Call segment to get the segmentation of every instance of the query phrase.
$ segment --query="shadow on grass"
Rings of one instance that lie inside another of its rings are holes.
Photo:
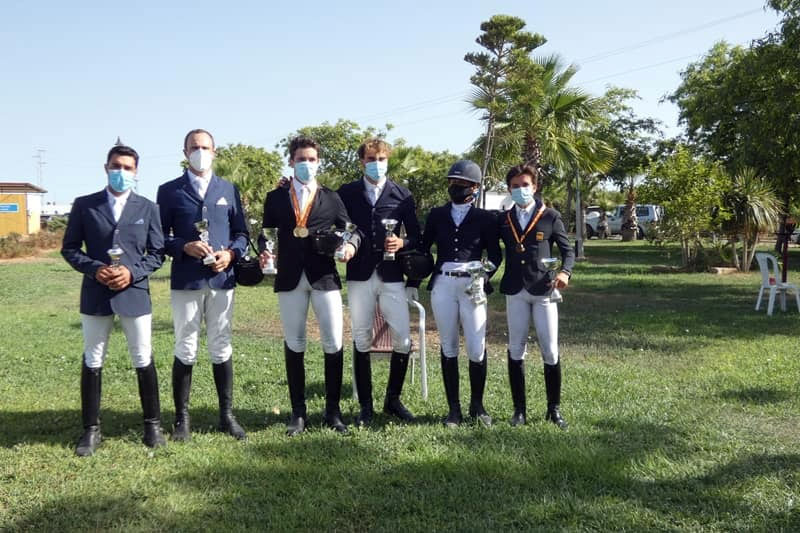
[[[12,528],[33,529],[62,524],[68,515],[73,526],[89,519],[92,528],[166,529],[176,527],[182,530],[221,529],[353,531],[383,530],[436,531],[534,529],[731,529],[796,530],[800,525],[800,516],[792,512],[766,512],[736,491],[756,477],[777,477],[788,483],[800,473],[800,456],[793,454],[763,454],[741,457],[702,473],[653,478],[642,472],[641,463],[655,456],[679,464],[693,454],[687,435],[669,426],[625,420],[601,420],[587,433],[561,432],[547,425],[535,424],[515,429],[503,425],[483,432],[467,428],[451,431],[431,431],[424,428],[406,428],[407,435],[389,439],[369,431],[345,439],[325,431],[311,431],[301,437],[247,445],[242,456],[210,464],[194,462],[158,481],[192,500],[202,498],[202,506],[183,511],[165,503],[137,498],[64,498],[44,503],[39,509],[13,518]]]
[[[36,443],[73,446],[82,433],[82,423],[80,409],[70,410],[26,411],[24,412],[0,411],[0,425],[4,430],[0,435],[0,447],[11,448],[20,444]],[[103,438],[125,439],[136,443],[140,440],[143,423],[141,412],[109,410],[101,408],[100,419]],[[285,425],[287,415],[277,415],[270,412],[234,408],[234,414],[246,431],[255,431],[276,425]],[[208,433],[216,431],[219,413],[216,409],[202,408],[190,408],[192,432]],[[174,418],[174,410],[162,410],[161,422],[165,433],[170,434]]]
[[[719,398],[736,401],[747,404],[764,405],[783,402],[789,400],[791,397],[787,391],[770,388],[751,387],[740,389],[729,389],[716,394]]]

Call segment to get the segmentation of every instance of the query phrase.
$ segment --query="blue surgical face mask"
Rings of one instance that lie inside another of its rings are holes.
[[[295,162],[294,166],[295,176],[301,183],[305,184],[314,179],[317,174],[319,166],[318,162],[301,161],[303,162]]]
[[[386,176],[388,168],[388,161],[370,161],[365,164],[365,172],[366,176],[374,182],[378,182]]]
[[[524,207],[530,204],[534,199],[534,194],[532,186],[524,186],[526,187],[511,188],[511,194],[512,200],[521,207]]]
[[[135,184],[136,178],[136,174],[122,169],[110,169],[108,172],[108,182],[110,187],[115,191],[119,193],[123,193],[132,188]]]

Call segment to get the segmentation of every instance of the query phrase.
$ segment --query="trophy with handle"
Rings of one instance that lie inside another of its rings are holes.
[[[109,256],[111,262],[110,266],[115,269],[119,267],[120,265],[121,256],[124,255],[124,251],[118,243],[119,230],[117,228],[114,233],[114,237],[112,246],[113,247],[106,251]]]
[[[471,261],[465,264],[464,270],[470,274],[470,283],[465,291],[475,305],[481,305],[487,302],[487,297],[484,288],[485,275],[497,268],[491,261],[485,259],[481,261]]]
[[[551,257],[538,259],[542,265],[548,272],[548,276],[551,282],[550,288],[546,294],[549,298],[551,302],[562,302],[563,298],[559,290],[555,286],[556,272],[560,270],[561,266],[561,259]]]
[[[382,219],[381,222],[386,231],[386,238],[393,234],[396,226],[398,224],[398,220],[394,219]],[[383,261],[394,261],[396,257],[394,252],[383,251]]]
[[[265,249],[270,256],[266,261],[265,265],[262,269],[262,273],[266,275],[274,275],[278,273],[274,263],[274,255],[273,251],[274,247],[274,234],[272,229],[268,228],[262,228],[262,233],[265,239]]]
[[[347,222],[344,230],[335,232],[343,239],[342,245],[337,248],[335,253],[334,258],[339,261],[343,261],[345,257],[345,248],[350,239],[355,231],[356,231],[357,227],[353,222]]]
[[[204,243],[210,246],[209,241],[209,223],[207,215],[207,207],[203,205],[202,212],[202,219],[199,221],[194,223],[196,230],[198,231],[200,240]],[[213,254],[207,254],[202,260],[204,265],[209,265],[215,263],[216,260]]]

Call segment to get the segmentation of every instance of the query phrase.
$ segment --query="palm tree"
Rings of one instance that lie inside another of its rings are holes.
[[[727,225],[734,249],[734,261],[737,269],[748,272],[750,268],[761,231],[773,228],[777,225],[782,212],[782,205],[771,185],[752,168],[745,167],[733,177],[731,190],[726,198],[726,202],[731,212],[731,218]],[[736,244],[741,238],[742,246],[741,265],[736,252]]]

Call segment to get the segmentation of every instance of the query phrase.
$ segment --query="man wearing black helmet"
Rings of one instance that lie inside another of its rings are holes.
[[[450,412],[444,422],[449,427],[455,427],[463,421],[459,396],[459,374],[457,357],[459,346],[459,324],[464,331],[466,352],[468,356],[471,391],[469,414],[485,425],[491,425],[492,419],[483,406],[487,369],[485,338],[487,311],[486,301],[478,303],[467,292],[472,283],[472,275],[466,268],[469,262],[480,261],[485,250],[493,267],[487,273],[486,294],[493,291],[488,281],[503,260],[495,230],[495,218],[492,214],[473,205],[482,179],[480,168],[472,161],[462,160],[455,163],[448,172],[448,191],[451,201],[442,206],[432,209],[427,219],[423,237],[422,252],[428,252],[433,244],[437,244],[437,259],[428,289],[432,289],[431,304],[440,337],[442,374]]]

